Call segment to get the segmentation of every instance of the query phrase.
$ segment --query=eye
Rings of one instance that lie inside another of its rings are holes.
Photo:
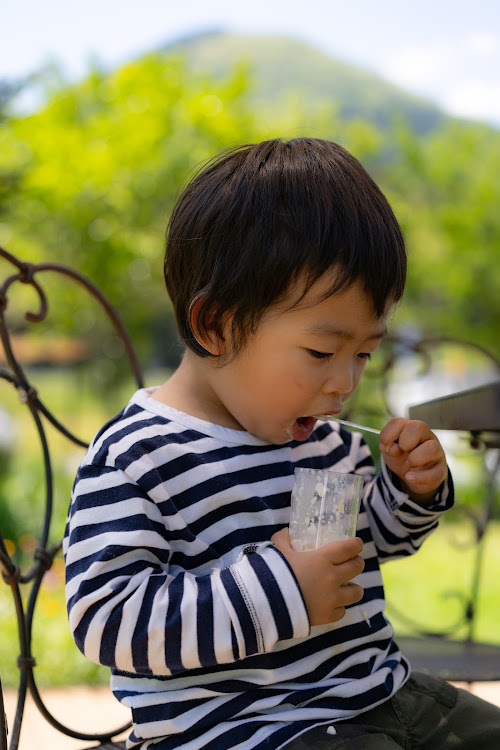
[[[322,360],[323,359],[327,359],[332,357],[334,353],[316,351],[318,350],[307,349],[306,351],[310,354],[313,358]]]
[[[369,361],[370,360],[372,356],[371,353],[362,353],[358,354],[358,357],[367,361]]]

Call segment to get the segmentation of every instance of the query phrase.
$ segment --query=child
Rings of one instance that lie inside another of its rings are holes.
[[[134,726],[127,748],[245,750],[352,747],[357,749],[409,747],[409,738],[427,737],[411,747],[439,748],[464,747],[472,733],[475,748],[499,747],[500,710],[425,675],[409,678],[409,664],[399,650],[385,614],[380,562],[413,553],[436,526],[441,513],[453,503],[443,448],[425,423],[393,418],[379,435],[383,470],[377,475],[365,441],[333,422],[319,423],[316,414],[337,414],[355,390],[367,361],[384,337],[388,314],[403,292],[407,261],[402,233],[385,198],[359,163],[336,143],[302,137],[289,142],[274,140],[231,150],[211,161],[184,190],[170,220],[165,261],[165,278],[186,350],[179,368],[163,386],[138,391],[125,409],[97,434],[79,470],[74,487],[65,540],[69,618],[75,641],[89,659],[111,667],[113,693],[132,710]],[[360,473],[365,480],[357,537],[307,552],[292,551],[287,530],[294,469],[299,466]]]

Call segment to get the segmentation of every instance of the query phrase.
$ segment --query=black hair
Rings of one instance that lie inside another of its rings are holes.
[[[191,324],[192,306],[198,300],[196,323],[199,330],[206,330],[207,324],[220,334],[225,316],[231,314],[233,355],[240,351],[248,336],[254,332],[264,312],[285,298],[292,285],[300,280],[304,282],[303,294],[328,271],[335,270],[330,295],[360,280],[373,302],[374,313],[378,318],[403,296],[406,275],[406,249],[401,229],[386,198],[359,162],[341,146],[330,141],[311,138],[276,139],[235,147],[217,156],[202,168],[181,194],[173,210],[168,226],[164,269],[167,288],[173,305],[180,333],[187,346],[201,357],[209,354],[197,340]]]

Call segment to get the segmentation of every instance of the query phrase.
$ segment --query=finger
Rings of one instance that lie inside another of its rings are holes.
[[[393,445],[398,443],[399,437],[408,420],[401,418],[393,418],[385,425],[380,434],[379,439],[379,447],[382,452],[387,452]]]
[[[340,564],[336,565],[335,570],[335,577],[343,584],[345,584],[363,572],[365,566],[365,562],[363,558],[357,555],[356,557]]]
[[[438,440],[427,440],[419,445],[413,450],[409,454],[406,459],[409,466],[413,468],[426,466],[434,464],[440,461],[444,461],[444,453]]]
[[[437,439],[430,429],[427,424],[418,420],[411,420],[406,423],[399,436],[398,443],[402,451],[406,452],[410,452],[425,442],[431,440],[437,440]]]
[[[336,622],[342,619],[345,615],[346,611],[344,607],[336,607],[333,611],[331,617],[330,619],[329,617],[329,622]]]
[[[275,532],[271,538],[271,542],[277,549],[282,550],[292,550],[290,540],[288,527],[285,527],[277,532]]]
[[[403,479],[408,485],[412,491],[418,494],[424,494],[436,490],[446,478],[447,470],[444,470],[441,464],[434,464],[429,468],[423,467],[409,470]]]
[[[335,565],[340,565],[357,557],[361,553],[363,546],[362,540],[358,537],[354,537],[346,540],[332,542],[310,552],[309,554],[320,554],[326,558],[331,563]]]
[[[353,583],[346,583],[340,587],[339,592],[339,603],[345,606],[349,606],[353,604],[358,603],[363,598],[364,594],[364,589],[360,585]]]
[[[404,453],[404,451],[402,450],[397,442],[393,442],[384,452],[384,454],[393,458],[400,458]]]

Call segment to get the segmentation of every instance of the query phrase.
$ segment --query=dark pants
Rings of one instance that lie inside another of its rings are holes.
[[[287,745],[285,750],[399,750],[500,750],[500,708],[480,699],[466,691],[458,689],[439,679],[420,673],[413,673],[407,683],[387,702],[358,716],[354,721],[339,721],[332,724],[336,733],[328,734],[326,725],[308,731]]]

